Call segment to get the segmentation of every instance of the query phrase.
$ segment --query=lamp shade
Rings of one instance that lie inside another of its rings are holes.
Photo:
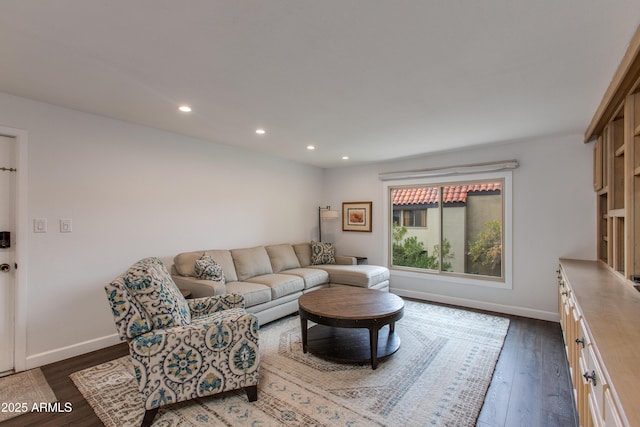
[[[320,218],[324,220],[335,219],[339,217],[339,212],[334,210],[321,210],[320,213]]]

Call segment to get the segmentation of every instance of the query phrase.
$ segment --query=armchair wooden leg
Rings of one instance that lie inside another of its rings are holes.
[[[245,391],[249,402],[253,402],[257,400],[257,395],[258,391],[257,389],[257,385],[252,385],[254,386],[249,386],[244,388]]]
[[[154,408],[146,410],[144,416],[141,426],[142,427],[147,427],[151,426],[156,415],[159,409],[159,407]]]

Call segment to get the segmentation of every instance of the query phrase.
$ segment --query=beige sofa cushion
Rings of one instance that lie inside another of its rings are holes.
[[[385,267],[370,265],[319,265],[310,267],[325,270],[329,275],[329,279],[331,283],[344,284],[363,287],[371,287],[381,282],[388,280],[390,276],[389,270]]]
[[[305,289],[309,289],[329,282],[329,276],[327,272],[323,270],[319,269],[311,268],[298,268],[282,271],[282,274],[287,274],[296,276],[301,277],[304,281],[305,285]]]
[[[196,277],[195,271],[194,269],[196,260],[197,260],[206,252],[221,266],[224,274],[225,281],[230,282],[239,280],[238,279],[233,260],[230,250],[200,250],[202,251],[197,251],[181,253],[174,257],[174,267],[177,273],[183,276]]]
[[[312,253],[311,248],[311,243],[303,243],[301,244],[297,244],[293,245],[294,251],[299,261],[301,267],[307,267],[311,265],[311,257]]]
[[[231,250],[231,254],[234,262],[239,282],[240,281],[244,281],[249,278],[261,275],[274,273],[273,272],[270,259],[264,246],[258,246],[258,247],[238,249]]]
[[[304,289],[304,282],[302,278],[293,275],[281,274],[265,274],[267,275],[256,276],[248,279],[245,281],[252,283],[257,283],[262,284],[271,288],[271,298],[274,300],[278,298],[298,292]]]
[[[243,282],[232,282],[226,284],[228,294],[229,293],[238,293],[242,294],[245,300],[245,307],[249,307],[270,301],[271,301],[271,288],[263,284]]]
[[[278,273],[285,270],[300,268],[300,263],[291,244],[280,244],[278,245],[274,245],[266,246],[266,250],[270,259],[273,273]]]

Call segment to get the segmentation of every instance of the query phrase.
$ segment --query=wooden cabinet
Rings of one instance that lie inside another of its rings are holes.
[[[558,297],[561,325],[573,383],[575,400],[581,427],[607,427],[640,426],[640,406],[637,402],[640,390],[640,331],[636,320],[640,318],[640,294],[626,280],[599,261],[583,261],[561,259],[558,274]]]
[[[559,274],[559,312],[581,425],[603,427],[640,426],[640,294],[640,191],[640,26],[629,43],[628,48],[585,133],[585,143],[594,142],[593,167],[593,188],[596,193],[597,261],[561,260]]]
[[[624,57],[585,134],[585,142],[594,141],[593,185],[597,195],[597,258],[628,281],[640,275],[640,220],[635,220],[640,214],[640,28],[634,36]]]
[[[632,150],[626,140],[624,131],[626,116],[622,112],[616,118],[606,125],[594,146],[594,187],[597,193],[597,213],[598,257],[611,268],[627,278],[631,276],[628,257],[636,250],[629,243],[628,234],[631,229],[626,222],[626,218],[631,218],[636,209],[632,209],[633,199],[626,187],[634,187],[634,182],[628,183],[627,175],[629,174],[628,155]]]

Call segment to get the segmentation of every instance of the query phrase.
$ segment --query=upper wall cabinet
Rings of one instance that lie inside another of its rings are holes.
[[[595,140],[594,149],[594,168],[593,183],[597,196],[597,249],[598,259],[629,280],[640,279],[640,208],[640,27],[631,41],[628,49],[585,134],[585,143]]]

